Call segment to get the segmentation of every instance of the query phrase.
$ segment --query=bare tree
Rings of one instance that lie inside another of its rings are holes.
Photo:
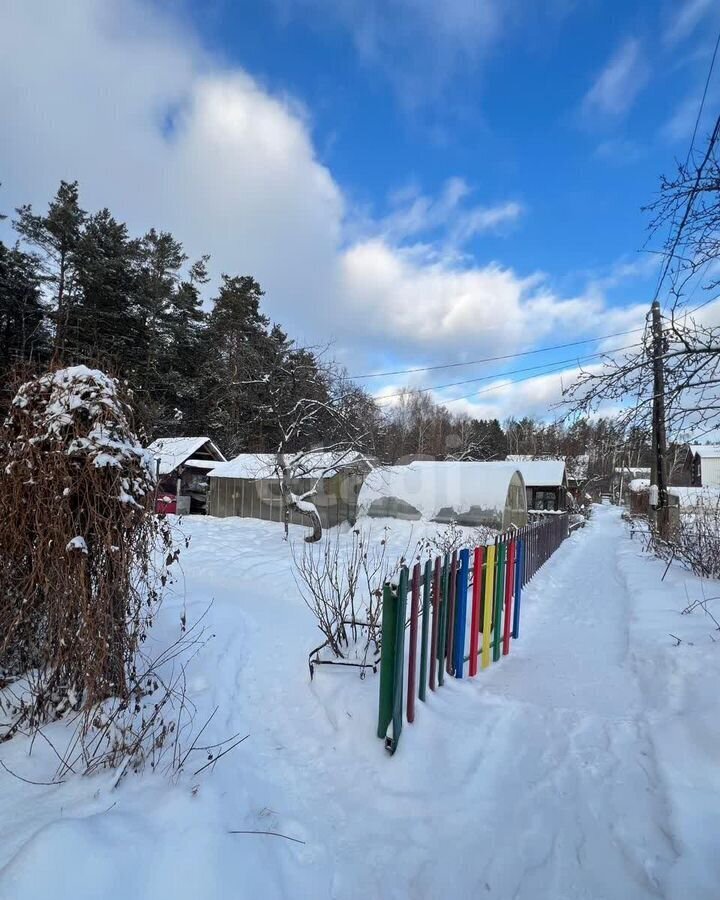
[[[322,538],[322,520],[313,499],[322,480],[329,475],[358,465],[357,453],[366,443],[368,434],[367,419],[359,415],[355,405],[359,402],[357,392],[343,389],[344,381],[334,381],[329,367],[321,367],[311,350],[294,351],[277,361],[272,373],[263,379],[266,399],[259,413],[272,419],[279,437],[275,452],[275,467],[285,510],[285,531],[287,537],[289,512],[294,511],[308,519],[313,531],[305,540],[315,542]],[[300,494],[295,493],[293,486],[298,480],[310,478],[312,484]]]
[[[662,178],[659,197],[645,209],[654,214],[649,228],[653,237],[668,229],[661,250],[663,263],[655,295],[667,285],[667,309],[662,317],[663,347],[662,357],[665,379],[664,399],[668,432],[677,438],[692,430],[697,438],[720,427],[720,328],[703,320],[697,313],[716,299],[715,292],[719,284],[716,265],[720,255],[720,158],[718,154],[719,117],[704,151],[699,156],[691,151],[673,178]],[[649,428],[654,398],[651,339],[647,328],[639,344],[620,354],[609,354],[601,364],[582,372],[580,378],[565,391],[565,398],[574,412],[595,410],[603,403],[618,403],[621,421],[627,426]],[[688,310],[692,296],[698,288],[712,292],[712,296]]]

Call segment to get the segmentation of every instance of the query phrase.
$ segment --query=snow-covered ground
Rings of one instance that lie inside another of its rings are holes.
[[[239,731],[250,737],[211,771],[172,784],[158,775],[129,776],[113,791],[109,774],[53,786],[26,784],[0,770],[0,896],[2,900],[184,898],[463,898],[717,898],[720,884],[720,719],[717,715],[720,635],[702,610],[680,616],[689,599],[720,594],[720,586],[672,569],[661,583],[664,565],[642,555],[639,541],[631,541],[615,507],[596,507],[592,522],[569,538],[525,592],[521,635],[510,656],[472,680],[450,680],[417,709],[415,725],[405,727],[398,752],[391,759],[375,736],[378,680],[324,666],[310,682],[306,657],[319,635],[293,581],[289,550],[277,525],[253,520],[188,518],[181,525],[193,538],[183,557],[184,582],[165,604],[151,639],[160,645],[175,636],[183,602],[192,622],[214,601],[206,620],[215,636],[190,666],[188,688],[201,720],[220,706],[207,732],[208,743]],[[25,778],[43,782],[53,770],[50,748],[38,741],[28,759],[28,745],[17,739],[0,746],[0,761]],[[409,524],[397,523],[390,542],[399,553],[409,545]],[[274,830],[304,843],[269,835],[227,833],[233,830]]]

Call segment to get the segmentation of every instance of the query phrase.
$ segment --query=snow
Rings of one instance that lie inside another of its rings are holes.
[[[681,508],[691,508],[701,506],[715,508],[720,504],[720,488],[704,487],[684,487],[672,486],[667,489],[669,494],[677,496]]]
[[[11,404],[30,420],[29,429],[33,435],[27,442],[45,452],[63,450],[69,457],[84,460],[96,468],[133,468],[137,473],[131,482],[124,480],[121,501],[138,505],[152,488],[154,480],[147,451],[142,448],[131,431],[126,410],[118,397],[116,381],[101,371],[79,365],[53,371],[22,385]],[[8,455],[11,460],[4,470],[9,476],[18,464],[31,465],[24,456],[25,444],[18,438],[9,446]],[[89,421],[92,425],[84,436],[71,437],[86,430]]]
[[[341,470],[365,462],[363,455],[356,451],[337,452],[323,451],[312,451],[286,455],[293,478],[315,478],[325,475],[329,477]],[[211,473],[213,478],[264,479],[277,477],[276,453],[261,453],[255,454],[243,453],[225,463],[216,466]]]
[[[518,464],[502,462],[441,462],[418,461],[402,466],[390,466],[376,469],[367,476],[358,496],[358,514],[363,515],[371,513],[373,505],[378,501],[397,498],[417,512],[420,517],[429,521],[437,517],[442,510],[450,508],[458,515],[466,513],[473,507],[495,511],[501,515],[506,505],[511,478],[518,470]]]
[[[200,469],[210,471],[214,469],[219,464],[218,461],[196,458],[191,457],[185,461],[185,465],[190,468]]]
[[[521,473],[527,487],[562,486],[565,476],[565,461],[560,459],[539,459],[537,460],[514,460],[516,467]]]
[[[720,445],[714,445],[708,444],[704,445],[700,444],[691,445],[689,447],[690,452],[694,455],[699,455],[701,459],[704,458],[720,458]]]
[[[113,791],[111,772],[58,785],[27,785],[0,769],[0,900],[91,900],[238,898],[339,900],[469,898],[715,900],[720,876],[717,837],[720,832],[720,722],[716,713],[720,647],[713,622],[701,610],[681,615],[689,600],[720,595],[717,584],[701,581],[679,568],[649,558],[623,525],[618,507],[596,506],[587,526],[570,536],[524,593],[521,635],[509,656],[472,679],[446,679],[446,685],[417,706],[415,724],[405,725],[399,749],[391,759],[375,736],[378,682],[326,666],[309,681],[307,655],[319,636],[293,581],[290,551],[272,523],[248,519],[184,518],[192,542],[183,555],[184,582],[168,600],[148,640],[164,647],[176,636],[181,612],[196,621],[214,599],[205,621],[215,638],[188,663],[187,685],[200,722],[219,707],[204,736],[209,744],[234,732],[251,735],[237,750],[198,777],[182,776],[175,784],[153,774],[128,777]],[[53,769],[50,746],[19,737],[0,745],[0,758],[9,769],[29,779],[46,782]],[[438,527],[394,521],[372,523],[377,541],[386,535],[393,554],[402,554]],[[228,834],[234,830],[275,831],[305,843],[262,834]],[[65,725],[54,722],[45,732],[55,742]],[[291,540],[302,543],[304,529],[291,526]]]
[[[86,555],[88,552],[87,544],[84,537],[80,535],[74,537],[66,544],[66,552],[76,551],[80,551]]]
[[[631,493],[640,492],[649,489],[650,485],[650,478],[632,478],[627,484],[627,488]]]
[[[172,438],[162,438],[153,442],[147,449],[151,456],[159,461],[159,472],[161,476],[169,474],[184,463],[206,444],[210,444],[211,452],[215,453],[219,462],[224,461],[225,457],[208,437],[176,437]]]

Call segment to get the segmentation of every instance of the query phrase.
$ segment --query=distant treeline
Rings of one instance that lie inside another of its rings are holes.
[[[621,448],[635,447],[640,458],[645,455],[644,439],[620,433],[611,420],[581,421],[568,426],[543,424],[532,419],[482,420],[450,412],[425,392],[405,390],[391,406],[381,405],[317,349],[297,346],[281,325],[261,313],[262,288],[252,276],[222,274],[216,291],[209,295],[208,255],[192,262],[174,235],[153,229],[136,237],[106,208],[90,214],[80,206],[78,183],[63,182],[45,212],[38,213],[28,205],[18,208],[11,220],[17,239],[11,247],[0,241],[0,371],[3,380],[2,403],[7,405],[13,373],[19,366],[86,363],[106,369],[125,382],[135,408],[138,428],[147,440],[170,435],[209,435],[225,453],[272,451],[282,443],[286,450],[333,443],[347,438],[342,422],[362,422],[361,449],[389,462],[415,455],[460,459],[503,459],[508,452],[578,456],[591,449],[603,469]],[[314,413],[302,416],[288,434],[288,415],[303,401],[311,401]]]

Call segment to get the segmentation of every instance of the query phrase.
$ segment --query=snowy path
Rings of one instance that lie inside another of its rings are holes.
[[[390,759],[374,736],[378,682],[328,668],[307,680],[307,650],[317,642],[313,622],[297,594],[284,545],[271,524],[233,520],[187,520],[194,538],[184,563],[190,620],[214,597],[210,618],[217,639],[194,662],[188,688],[203,715],[219,705],[214,737],[249,731],[251,737],[192,794],[185,783],[174,787],[150,777],[129,779],[112,795],[86,780],[54,788],[30,787],[0,777],[0,803],[18,813],[0,823],[0,899],[24,900],[47,895],[75,900],[86,897],[273,898],[353,900],[422,898],[567,900],[665,897],[707,900],[718,897],[720,808],[716,685],[720,662],[704,618],[679,617],[687,589],[697,592],[702,584],[681,572],[659,582],[665,566],[642,555],[612,508],[598,508],[590,525],[569,539],[535,578],[524,599],[522,631],[509,656],[472,680],[451,680],[417,709],[416,724],[406,727],[398,753]],[[307,842],[303,845],[270,837],[226,834],[230,828],[280,831]],[[0,748],[11,767],[29,773],[17,746]],[[666,632],[679,633],[688,642],[676,649]]]
[[[356,773],[348,792],[355,815],[341,824],[346,834],[337,850],[339,858],[352,845],[367,847],[367,859],[375,862],[364,872],[342,866],[333,884],[337,897],[386,897],[493,896],[505,898],[663,897],[662,886],[677,854],[667,833],[668,811],[645,718],[644,705],[628,650],[628,595],[615,561],[623,534],[614,511],[602,510],[587,531],[574,538],[542,572],[528,596],[522,639],[509,658],[472,682],[452,683],[431,699],[430,709],[419,711],[416,726],[406,728],[398,757]],[[388,874],[397,871],[397,884]]]

